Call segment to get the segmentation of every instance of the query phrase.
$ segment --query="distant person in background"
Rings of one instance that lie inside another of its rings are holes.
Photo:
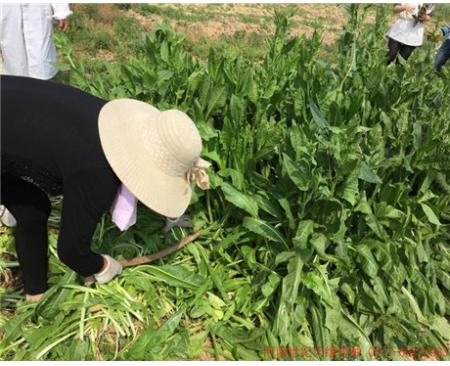
[[[0,4],[0,47],[3,58],[3,67],[6,74],[21,76],[25,76],[47,80],[52,78],[56,75],[58,71],[51,63],[56,62],[56,47],[51,37],[53,28],[53,20],[58,21],[60,30],[64,32],[67,30],[69,25],[67,17],[72,14],[68,4],[58,3],[60,4]]]
[[[442,28],[438,31],[439,35],[439,38],[448,36],[448,38],[444,41],[439,50],[435,60],[435,67],[436,71],[440,72],[443,66],[448,60],[450,57],[450,22],[448,25]]]
[[[394,4],[394,12],[399,14],[399,18],[386,34],[388,38],[388,43],[387,66],[394,60],[398,62],[397,58],[399,54],[406,60],[410,57],[414,49],[423,45],[425,22],[427,22],[433,14],[434,8],[433,4],[398,4]]]

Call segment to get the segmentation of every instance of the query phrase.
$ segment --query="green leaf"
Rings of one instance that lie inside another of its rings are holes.
[[[231,185],[226,182],[221,182],[221,188],[225,196],[226,200],[234,205],[239,208],[247,212],[254,217],[258,217],[258,204],[256,200],[252,197],[241,192],[236,189]]]
[[[371,277],[374,278],[377,276],[378,270],[378,266],[375,258],[372,253],[370,249],[367,245],[361,245],[357,247],[357,251],[360,257],[361,261],[361,266],[364,272]]]
[[[329,294],[327,293],[324,281],[324,279],[320,276],[314,271],[315,272],[309,272],[303,277],[302,281],[305,286],[310,289],[318,295],[323,299],[328,298]]]
[[[306,249],[309,236],[313,233],[314,229],[314,222],[311,220],[303,220],[305,221],[300,221],[298,225],[296,234],[294,238],[293,237],[293,242],[294,246],[300,249]]]
[[[89,351],[89,344],[87,341],[81,340],[76,340],[78,341],[72,343],[69,347],[66,354],[66,359],[70,361],[85,361]]]
[[[23,327],[23,323],[29,318],[33,311],[31,310],[19,315],[12,317],[5,325],[2,330],[4,334],[2,341],[2,343],[7,345],[18,338],[21,335]]]
[[[424,203],[420,203],[421,206],[423,210],[429,221],[433,224],[440,226],[441,224],[438,218],[434,212],[429,206]]]
[[[220,309],[226,306],[225,302],[217,296],[210,292],[208,292],[208,299],[210,303],[213,308]]]
[[[278,287],[281,281],[280,277],[279,276],[274,274],[270,274],[268,278],[268,280],[262,287],[261,285],[261,290],[264,296],[268,298],[269,297],[273,294]]]
[[[234,124],[243,122],[243,120],[245,112],[244,104],[241,98],[240,98],[233,94],[231,97],[230,102],[230,107],[229,105],[231,117]]]
[[[289,273],[283,278],[282,283],[282,301],[286,301],[286,303],[291,305],[294,304],[297,299],[298,292],[301,280],[301,278],[303,263],[297,255],[289,260]]]
[[[277,254],[277,255],[275,259],[275,264],[276,266],[281,263],[288,261],[291,258],[297,255],[298,254],[294,251],[284,251]]]
[[[353,206],[357,203],[359,199],[359,195],[358,176],[359,173],[357,169],[354,169],[347,178],[344,184],[343,198]]]
[[[402,285],[401,290],[406,296],[408,300],[412,310],[413,310],[417,318],[417,320],[422,322],[426,320],[425,319],[416,300],[412,294],[403,286]]]
[[[294,162],[287,154],[283,154],[283,165],[287,171],[288,175],[292,181],[297,187],[300,191],[308,191],[310,183],[305,167],[297,162]]]
[[[196,273],[187,270],[181,266],[177,266],[167,265],[158,266],[148,265],[145,269],[146,272],[152,274],[155,280],[164,282],[171,286],[184,288],[191,289],[196,289],[202,285],[205,279]]]
[[[316,105],[314,101],[310,101],[310,109],[314,119],[318,127],[323,130],[327,130],[331,127],[329,123],[323,116],[317,105]]]
[[[221,87],[222,88],[215,88],[212,93],[209,97],[208,102],[208,106],[206,114],[207,118],[211,113],[215,108],[223,107],[226,101],[227,94],[225,88]]]
[[[243,226],[255,233],[265,238],[265,239],[281,243],[287,248],[290,249],[286,241],[281,233],[266,222],[260,219],[256,219],[251,217],[245,217],[243,222]]]
[[[163,41],[161,45],[160,54],[161,58],[164,62],[169,63],[170,61],[169,53],[169,49],[167,41]]]
[[[180,309],[160,327],[155,331],[150,325],[143,331],[135,344],[129,350],[126,354],[127,355],[126,359],[133,360],[138,360],[147,359],[146,354],[152,352],[154,347],[160,345],[166,341],[174,332],[177,328],[181,319],[185,312],[185,309]]]
[[[203,77],[204,73],[204,71],[200,70],[196,70],[198,71],[195,71],[189,76],[187,81],[188,89],[190,93],[193,93],[198,90],[198,88],[199,84]]]
[[[284,210],[289,223],[289,227],[291,230],[295,230],[295,222],[291,208],[289,204],[289,201],[285,198],[279,198],[278,201]]]
[[[381,178],[376,175],[370,167],[364,162],[362,162],[361,165],[359,175],[359,179],[363,180],[367,182],[377,184],[381,184],[382,182]]]
[[[173,76],[174,75],[173,71],[169,70],[162,70],[158,72],[158,84],[160,85],[164,84],[167,80],[170,80]]]

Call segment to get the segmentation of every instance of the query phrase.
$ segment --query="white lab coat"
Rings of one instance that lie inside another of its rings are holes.
[[[424,38],[425,25],[421,22],[417,23],[415,21],[413,15],[405,11],[399,13],[399,18],[393,26],[389,30],[386,34],[388,37],[406,45],[415,46],[422,46]],[[419,12],[420,4],[407,4],[415,6],[414,13],[417,16]],[[427,10],[428,15],[432,14],[433,10],[429,9],[431,10]],[[402,3],[401,5],[406,5],[406,3]]]
[[[4,63],[3,67],[6,74],[32,77],[46,80],[56,76],[57,70],[51,63],[56,61],[56,49],[51,37],[53,26],[53,20],[59,20],[67,18],[72,12],[67,4],[0,4],[0,46]]]

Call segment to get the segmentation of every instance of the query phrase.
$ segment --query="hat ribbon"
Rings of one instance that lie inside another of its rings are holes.
[[[188,184],[195,180],[196,184],[200,189],[205,190],[209,188],[209,178],[205,171],[205,169],[211,166],[211,163],[203,159],[198,158],[187,172],[187,178]]]

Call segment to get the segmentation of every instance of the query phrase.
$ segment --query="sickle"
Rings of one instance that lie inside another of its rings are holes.
[[[153,254],[146,256],[140,256],[127,260],[128,259],[119,260],[119,262],[124,268],[144,264],[146,264],[166,256],[194,241],[200,236],[201,232],[202,231],[198,231],[193,234],[186,237],[179,242],[167,248],[161,250]],[[84,284],[87,286],[95,282],[94,276],[84,277]]]
[[[200,236],[200,231],[198,231],[193,234],[188,236],[177,243],[167,248],[161,250],[153,254],[146,256],[139,256],[129,260],[123,259],[118,262],[124,267],[128,267],[135,266],[148,263],[166,256],[177,250],[194,241]]]

